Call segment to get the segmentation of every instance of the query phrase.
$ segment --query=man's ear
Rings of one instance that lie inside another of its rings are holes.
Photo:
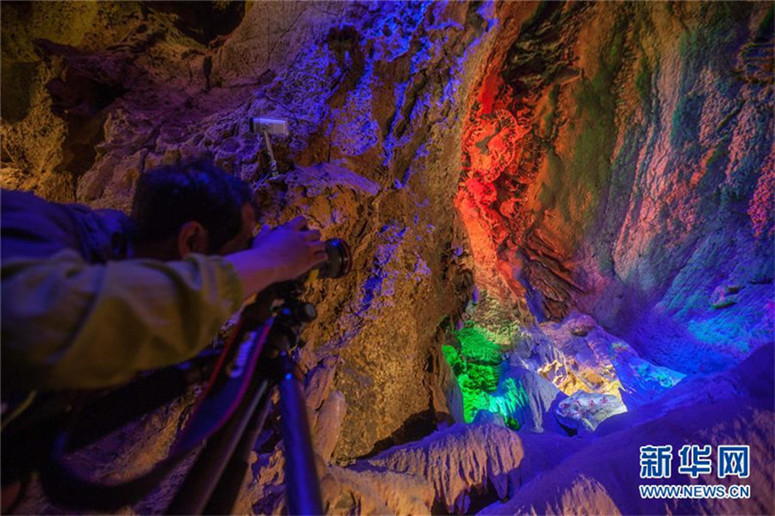
[[[178,251],[180,258],[184,258],[191,253],[199,253],[206,254],[208,250],[208,235],[206,230],[199,222],[193,221],[188,221],[181,228],[178,235],[177,244]]]

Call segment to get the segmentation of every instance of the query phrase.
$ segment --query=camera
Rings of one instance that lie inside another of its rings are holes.
[[[324,263],[317,267],[319,277],[336,279],[344,276],[350,272],[352,265],[352,258],[349,246],[342,239],[336,238],[325,241],[325,248],[328,258]]]
[[[344,240],[336,238],[325,241],[325,250],[328,256],[327,260],[314,268],[297,279],[276,284],[272,290],[272,297],[285,300],[288,306],[293,306],[294,310],[305,303],[300,303],[298,299],[304,293],[306,284],[309,279],[324,278],[336,279],[345,276],[351,271],[352,263],[352,257],[350,249]],[[297,315],[300,320],[307,321],[314,319],[314,315],[310,317],[299,312]]]

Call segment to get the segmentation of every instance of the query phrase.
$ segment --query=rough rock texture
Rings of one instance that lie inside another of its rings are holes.
[[[127,209],[139,174],[158,164],[204,154],[252,185],[263,208],[260,223],[277,224],[302,213],[327,237],[342,237],[354,248],[354,273],[343,279],[309,285],[308,298],[318,306],[319,318],[304,331],[305,346],[299,352],[327,512],[375,514],[474,511],[490,503],[489,512],[694,513],[773,513],[772,355],[773,301],[775,156],[773,149],[773,9],[765,3],[403,2],[2,3],[2,187],[30,190],[52,200]],[[751,444],[753,499],[746,501],[645,502],[635,495],[638,445],[680,442]],[[129,478],[163,456],[191,404],[185,398],[106,440],[80,460],[100,478]],[[236,512],[280,513],[284,508],[283,448],[269,431],[261,437]],[[605,420],[594,432],[572,438],[555,428],[554,410],[563,397],[557,390],[619,395],[630,411]],[[290,136],[272,142],[281,177],[269,178],[267,145],[247,125],[254,115],[288,119]],[[186,465],[149,498],[129,511],[162,512]],[[444,358],[442,343],[463,358],[467,380]],[[52,512],[35,485],[26,512]],[[467,402],[472,382],[486,390],[475,409]],[[475,417],[493,424],[436,428]],[[759,347],[759,353],[732,371],[706,375],[734,366]],[[473,336],[485,345],[472,347],[458,341]]]
[[[746,356],[752,349],[772,339],[773,225],[772,195],[773,157],[773,19],[771,6],[759,3],[547,3],[516,31],[502,30],[478,85],[464,129],[463,147],[465,179],[456,201],[471,236],[479,281],[512,302],[522,299],[538,319],[560,320],[574,308],[593,315],[607,330],[633,344],[646,359],[685,373],[720,369]],[[514,4],[503,3],[499,17],[509,19]],[[726,291],[723,301],[713,292]]]
[[[515,484],[516,479],[510,478],[509,472],[516,470],[524,456],[519,437],[504,427],[489,425],[469,426],[456,426],[407,446],[393,448],[366,462],[369,467],[383,467],[390,470],[423,475],[432,485],[436,494],[448,510],[464,513],[468,511],[470,505],[469,490],[486,488],[488,482],[492,482],[500,496],[506,496],[509,486]]]
[[[462,311],[472,284],[470,261],[452,255],[452,249],[465,247],[466,236],[451,207],[458,179],[460,116],[468,86],[475,74],[492,13],[473,4],[298,2],[256,2],[244,12],[221,13],[223,30],[236,26],[228,36],[203,34],[192,26],[201,14],[157,8],[152,4],[103,4],[91,6],[3,5],[3,64],[30,71],[30,86],[4,81],[3,105],[16,105],[16,96],[29,95],[29,109],[15,108],[3,115],[3,186],[30,189],[50,199],[82,202],[98,207],[128,208],[137,176],[156,164],[208,153],[220,166],[253,183],[265,208],[261,223],[277,223],[302,213],[328,237],[339,236],[350,242],[355,256],[354,274],[343,280],[313,287],[312,299],[319,304],[320,320],[304,335],[315,352],[303,355],[305,368],[334,355],[342,359],[335,376],[335,388],[343,392],[348,408],[335,457],[356,457],[430,431],[450,414],[439,379],[445,366],[439,347],[445,333],[445,319]],[[283,177],[267,182],[267,156],[263,141],[248,130],[248,118],[261,115],[288,119],[291,137],[272,143]],[[81,17],[96,24],[66,25]]]
[[[578,391],[617,396],[630,408],[660,397],[680,381],[685,375],[664,367],[657,366],[642,358],[630,345],[608,333],[597,325],[594,319],[587,315],[572,313],[560,323],[547,322],[532,326],[525,331],[512,351],[507,356],[512,367],[527,368],[536,371],[552,382],[565,394],[572,395]]]
[[[507,502],[497,502],[483,509],[484,514],[555,514],[580,513],[603,514],[686,514],[709,513],[770,514],[775,508],[775,477],[770,466],[775,457],[771,440],[775,427],[773,384],[775,349],[769,345],[761,348],[745,361],[730,371],[696,378],[690,383],[678,385],[676,397],[665,397],[626,413],[614,416],[602,423],[597,432],[580,438],[549,434],[514,433],[501,426],[483,424],[459,425],[435,433],[418,442],[392,448],[371,459],[360,461],[347,469],[366,475],[375,470],[409,474],[416,489],[423,483],[432,487],[437,510],[471,513],[488,500],[509,498]],[[700,442],[712,445],[746,443],[751,447],[751,471],[749,479],[718,479],[712,474],[693,480],[677,472],[676,458],[668,483],[690,485],[729,485],[737,483],[752,486],[751,499],[685,500],[643,500],[637,493],[637,485],[649,482],[639,479],[639,447],[649,444],[671,444],[676,451],[684,444]]]
[[[540,471],[551,467],[566,453],[575,450],[576,444],[568,439],[556,440],[552,437],[535,435],[522,436],[503,427],[489,424],[464,426],[459,424],[429,436],[418,442],[390,449],[366,461],[357,463],[351,467],[358,471],[367,471],[375,467],[419,476],[433,487],[436,502],[442,504],[442,509],[459,513],[468,513],[472,511],[472,504],[482,503],[478,495],[503,498],[512,493],[528,478]]]
[[[522,487],[515,497],[505,503],[496,503],[482,512],[486,514],[544,513],[549,514],[583,513],[600,514],[721,514],[771,514],[775,508],[775,479],[771,465],[775,457],[771,439],[775,428],[775,414],[773,410],[773,348],[770,344],[761,348],[734,370],[705,379],[716,385],[736,386],[722,390],[723,394],[712,388],[698,389],[700,381],[690,390],[685,390],[682,405],[665,397],[651,405],[612,418],[602,424],[597,432],[604,435],[588,440],[589,445],[554,468],[551,475],[536,477]],[[670,479],[664,480],[664,484],[702,485],[726,485],[739,484],[752,486],[750,499],[671,499],[665,500],[643,499],[638,495],[636,486],[653,482],[639,478],[639,447],[648,444],[672,445],[675,452],[685,443],[699,443],[712,445],[745,443],[750,446],[750,476],[746,479],[730,477],[719,479],[714,475],[702,475],[695,479],[678,473],[675,458]]]
[[[567,453],[578,449],[579,442],[533,434],[522,436],[504,427],[493,424],[478,423],[473,425],[458,424],[436,432],[417,442],[391,448],[370,459],[359,461],[345,468],[333,465],[321,470],[324,503],[328,513],[383,514],[386,506],[390,513],[409,514],[448,511],[467,513],[497,497],[504,498],[529,477],[554,465]],[[252,507],[255,512],[280,514],[285,506],[282,486],[281,453],[275,452],[263,465],[258,476],[265,480],[254,485],[263,491],[256,497],[260,502]],[[531,451],[530,458],[525,457],[527,448]]]
[[[324,508],[327,514],[429,514],[434,498],[434,493],[431,486],[420,477],[381,469],[358,471],[333,465],[323,466],[319,463],[319,476],[321,480],[321,491]],[[275,514],[284,514],[288,511],[283,484],[284,480],[282,453],[277,450],[268,461],[259,461],[259,471],[255,478],[243,492],[236,507],[235,513]]]
[[[493,409],[498,413],[514,419],[518,422],[520,430],[538,432],[554,430],[559,430],[554,414],[557,407],[566,397],[556,386],[536,372],[531,370],[512,366],[506,363],[500,378],[500,384],[494,397]],[[524,396],[514,396],[509,394],[516,391]]]
[[[67,457],[68,464],[76,468],[79,474],[94,481],[116,483],[132,479],[148,471],[162,458],[166,457],[180,429],[189,416],[200,389],[194,386],[182,397],[169,405],[160,407],[141,418],[110,434],[91,445]],[[151,494],[147,499],[140,502],[133,507],[127,507],[118,512],[139,514],[162,513],[175,494],[195,458],[193,454],[181,462]],[[25,500],[14,513],[19,514],[74,514],[73,510],[55,506],[47,499],[39,482],[35,480],[30,483]]]
[[[689,514],[706,513],[771,514],[775,506],[775,477],[770,467],[775,455],[770,438],[775,430],[772,389],[775,348],[765,345],[737,367],[714,375],[698,376],[676,387],[676,396],[662,398],[605,420],[596,431],[577,438],[554,434],[515,433],[502,426],[490,424],[458,425],[434,433],[415,443],[395,447],[346,468],[330,466],[324,476],[324,486],[340,481],[325,500],[332,504],[332,492],[344,493],[337,511],[329,505],[329,512],[347,512],[355,508],[364,513],[380,513],[380,504],[367,497],[385,500],[389,492],[393,496],[389,511],[404,515],[424,506],[440,512],[471,513],[492,501],[482,512],[488,514],[546,513],[551,514],[583,513],[602,514]],[[751,471],[748,479],[717,479],[715,475],[703,475],[694,480],[677,472],[678,459],[674,458],[671,478],[663,483],[686,485],[752,485],[751,499],[734,500],[642,500],[637,493],[637,485],[650,483],[639,478],[639,448],[648,444],[671,444],[675,452],[685,443],[700,443],[713,445],[745,443],[750,445]],[[398,489],[381,491],[386,478]],[[346,478],[357,478],[358,482],[345,484]]]
[[[594,431],[602,422],[610,417],[628,411],[621,400],[615,396],[578,391],[559,403],[556,412],[557,419],[563,426],[570,429],[574,432]]]

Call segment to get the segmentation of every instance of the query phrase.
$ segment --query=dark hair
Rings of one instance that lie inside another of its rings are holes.
[[[161,166],[143,174],[139,178],[133,200],[131,216],[135,225],[135,239],[139,242],[156,242],[177,236],[184,223],[192,221],[199,222],[208,231],[209,253],[215,253],[239,233],[242,223],[242,206],[253,201],[253,193],[245,182],[221,170],[212,161],[199,159],[173,165]]]

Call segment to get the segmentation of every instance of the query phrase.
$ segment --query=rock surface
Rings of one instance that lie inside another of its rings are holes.
[[[592,432],[604,421],[612,416],[626,412],[626,408],[620,399],[612,395],[589,393],[578,391],[566,399],[560,402],[556,410],[556,416],[558,420],[564,427],[572,429],[573,433],[580,432]]]
[[[357,463],[351,467],[359,471],[380,468],[418,476],[433,487],[435,499],[446,510],[461,514],[471,512],[472,504],[477,495],[487,491],[502,498],[515,491],[525,478],[559,459],[560,454],[554,455],[537,451],[540,443],[551,442],[539,436],[522,436],[504,427],[488,424],[463,426],[457,425],[431,435],[418,442],[390,449],[367,461]],[[556,442],[552,451],[574,449],[573,442]],[[528,446],[535,452],[529,460],[525,460]]]
[[[514,3],[500,5],[499,18],[506,20],[474,92],[463,131],[463,183],[455,202],[467,226],[477,266],[478,281],[506,299],[520,298],[538,320],[561,320],[574,308],[593,315],[605,329],[631,343],[645,359],[683,373],[718,370],[744,358],[755,347],[772,340],[773,232],[773,12],[763,4],[547,3],[512,31],[507,23],[519,18]]]
[[[604,395],[612,395],[624,402],[628,408],[633,408],[663,395],[683,379],[685,375],[664,367],[657,366],[641,357],[630,345],[599,327],[594,319],[587,315],[571,313],[560,323],[548,322],[532,327],[525,331],[513,350],[508,355],[509,363],[514,367],[521,367],[537,371],[566,394],[571,395],[579,391]]]
[[[328,237],[342,237],[354,247],[354,274],[346,279],[312,287],[321,318],[304,336],[314,350],[304,356],[308,368],[329,357],[340,357],[333,384],[345,397],[348,408],[335,456],[346,460],[431,431],[437,421],[451,417],[439,378],[445,319],[462,310],[472,285],[470,264],[450,260],[451,250],[465,245],[466,235],[450,205],[457,188],[462,100],[478,68],[483,37],[489,36],[491,13],[472,4],[299,2],[292,3],[256,2],[243,13],[220,13],[223,31],[233,23],[236,28],[209,41],[190,24],[199,15],[138,4],[111,3],[82,7],[9,4],[3,8],[3,63],[20,72],[29,69],[29,84],[3,81],[3,105],[15,105],[14,96],[27,94],[30,108],[3,114],[3,186],[33,190],[48,199],[83,202],[92,206],[128,209],[138,174],[158,164],[205,153],[229,171],[253,183],[263,207],[260,223],[279,223],[302,213]],[[269,181],[265,143],[247,128],[251,115],[288,119],[290,137],[272,142],[282,178]],[[82,17],[100,26],[73,21]]]
[[[370,514],[486,511],[552,513],[774,513],[772,377],[773,306],[775,154],[773,150],[773,9],[765,3],[316,2],[2,3],[2,161],[1,186],[34,191],[51,200],[127,210],[139,175],[156,165],[203,154],[252,185],[262,208],[260,223],[276,224],[302,214],[328,238],[341,236],[354,249],[354,272],[346,278],[310,285],[307,293],[320,315],[304,332],[305,346],[298,353],[328,512]],[[714,444],[749,442],[754,462],[751,500],[648,502],[635,497],[638,445],[689,441]],[[100,479],[129,478],[164,456],[193,399],[191,395],[126,428],[81,458]],[[261,437],[236,512],[279,513],[285,509],[282,445],[268,432]],[[620,398],[629,412],[608,418],[592,432],[569,438],[555,424],[556,405],[576,391]],[[247,126],[254,115],[288,119],[290,136],[271,140],[281,175],[270,178],[268,148]],[[146,500],[128,511],[162,512],[187,463]],[[26,513],[53,512],[34,483]],[[467,401],[472,383],[485,389],[477,413]],[[449,347],[465,365],[466,380],[445,353]],[[466,336],[486,341],[480,348],[459,343]],[[491,424],[447,425],[476,417]],[[758,349],[758,365],[744,359]]]
[[[483,514],[528,513],[564,514],[570,512],[585,512],[597,514],[692,514],[703,513],[770,514],[775,506],[775,478],[771,466],[775,453],[771,440],[775,427],[772,386],[773,379],[773,349],[772,345],[763,347],[733,370],[715,376],[712,382],[736,386],[735,397],[712,397],[713,388],[685,390],[680,405],[666,398],[636,410],[610,419],[602,424],[598,431],[604,436],[588,440],[588,445],[553,469],[552,474],[535,477],[507,502],[494,504],[482,511]],[[639,447],[649,445],[671,445],[675,453],[685,443],[699,443],[711,445],[714,453],[718,445],[745,443],[750,446],[750,476],[744,480],[735,477],[717,478],[715,466],[713,475],[702,475],[695,479],[677,472],[679,464],[677,454],[669,477],[663,484],[684,485],[729,486],[735,484],[752,486],[750,499],[649,499],[639,497],[637,485],[660,482],[639,478]]]
[[[520,431],[542,432],[547,431],[560,431],[556,419],[555,413],[558,406],[567,397],[556,386],[536,372],[528,369],[516,368],[506,364],[500,378],[500,384],[493,395],[488,408],[493,413],[502,414],[506,417],[516,421]]]

